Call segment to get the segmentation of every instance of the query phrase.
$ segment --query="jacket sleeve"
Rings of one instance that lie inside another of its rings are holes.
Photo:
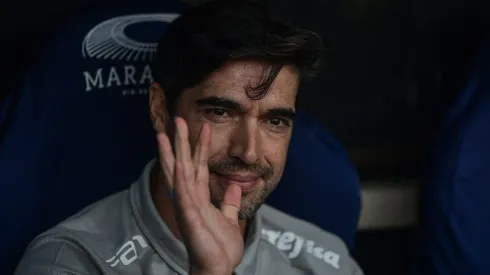
[[[15,271],[14,275],[102,275],[100,269],[96,267],[94,260],[89,256],[87,252],[71,240],[63,240],[62,238],[50,237],[46,237],[35,241],[31,244],[25,253]]]

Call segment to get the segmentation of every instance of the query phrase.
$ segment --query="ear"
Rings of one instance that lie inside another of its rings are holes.
[[[149,101],[150,107],[150,114],[153,124],[153,126],[156,132],[166,132],[166,126],[168,121],[169,115],[166,108],[165,95],[164,91],[158,82],[153,82],[150,88],[150,94]]]

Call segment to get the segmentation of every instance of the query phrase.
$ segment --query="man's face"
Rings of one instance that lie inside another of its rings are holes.
[[[277,185],[282,175],[292,130],[296,97],[299,81],[298,74],[292,67],[286,66],[280,71],[270,89],[262,99],[254,100],[249,97],[246,91],[260,83],[264,68],[262,63],[248,61],[236,61],[227,64],[195,87],[184,90],[177,104],[176,115],[185,119],[189,127],[190,141],[193,149],[199,137],[201,126],[205,123],[211,124],[211,139],[209,151],[210,187],[211,197],[214,204],[219,205],[228,184],[238,184],[242,189],[242,200],[239,218],[244,219],[252,217],[268,195]]]

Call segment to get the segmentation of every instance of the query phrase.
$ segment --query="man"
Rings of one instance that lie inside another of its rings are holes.
[[[138,180],[126,191],[114,195],[94,204],[35,239],[28,248],[16,271],[16,275],[103,274],[144,275],[159,274],[226,275],[236,274],[362,274],[340,239],[308,223],[298,220],[262,204],[267,196],[276,186],[282,174],[294,119],[296,98],[300,80],[312,74],[318,65],[322,49],[321,41],[315,34],[274,21],[256,4],[244,1],[216,0],[189,11],[171,24],[158,47],[150,98],[151,114],[160,150],[160,159],[149,163]]]

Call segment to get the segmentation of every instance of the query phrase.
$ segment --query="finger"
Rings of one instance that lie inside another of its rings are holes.
[[[184,163],[180,160],[176,160],[175,163],[174,177],[175,191],[176,202],[178,207],[180,208],[181,212],[187,208],[193,207],[193,202],[190,195],[186,175],[184,169]]]
[[[174,186],[173,181],[173,175],[174,171],[175,159],[172,149],[170,141],[168,137],[165,133],[157,133],[157,139],[160,158],[160,164],[165,175],[166,179],[166,183],[169,191],[173,190]]]
[[[208,124],[204,124],[201,129],[200,137],[199,138],[198,147],[196,147],[196,153],[194,161],[196,169],[196,183],[202,183],[207,184],[209,176],[208,161],[209,148],[210,138],[210,127]]]
[[[195,150],[193,158],[194,164],[196,168],[199,164],[199,161],[202,148],[201,150],[201,148],[203,145],[202,139],[204,124],[201,128],[196,146],[195,145]]]
[[[177,117],[176,119],[175,117],[176,130],[175,135],[176,159],[181,160],[184,162],[191,161],[191,152],[189,143],[188,130],[187,124],[183,118]]]
[[[193,185],[195,178],[195,173],[193,165],[191,158],[191,151],[189,143],[189,139],[188,130],[187,124],[184,119],[178,117],[175,118],[176,130],[175,143],[176,155],[176,159],[182,161],[183,165],[184,172],[186,176],[186,184]]]
[[[202,219],[200,219],[198,214],[199,212],[190,196],[189,191],[187,183],[186,185],[187,180],[185,176],[184,166],[181,160],[176,160],[175,163],[174,177],[175,187],[175,199],[173,200],[175,207],[175,215],[177,220],[180,225],[179,228],[181,231],[183,237],[189,236],[189,232],[185,232],[189,230],[189,226],[185,226],[191,223],[202,222]]]
[[[224,195],[223,200],[221,206],[221,211],[225,217],[229,220],[234,224],[238,226],[238,215],[240,207],[241,201],[241,188],[235,184],[231,184],[227,189]]]

